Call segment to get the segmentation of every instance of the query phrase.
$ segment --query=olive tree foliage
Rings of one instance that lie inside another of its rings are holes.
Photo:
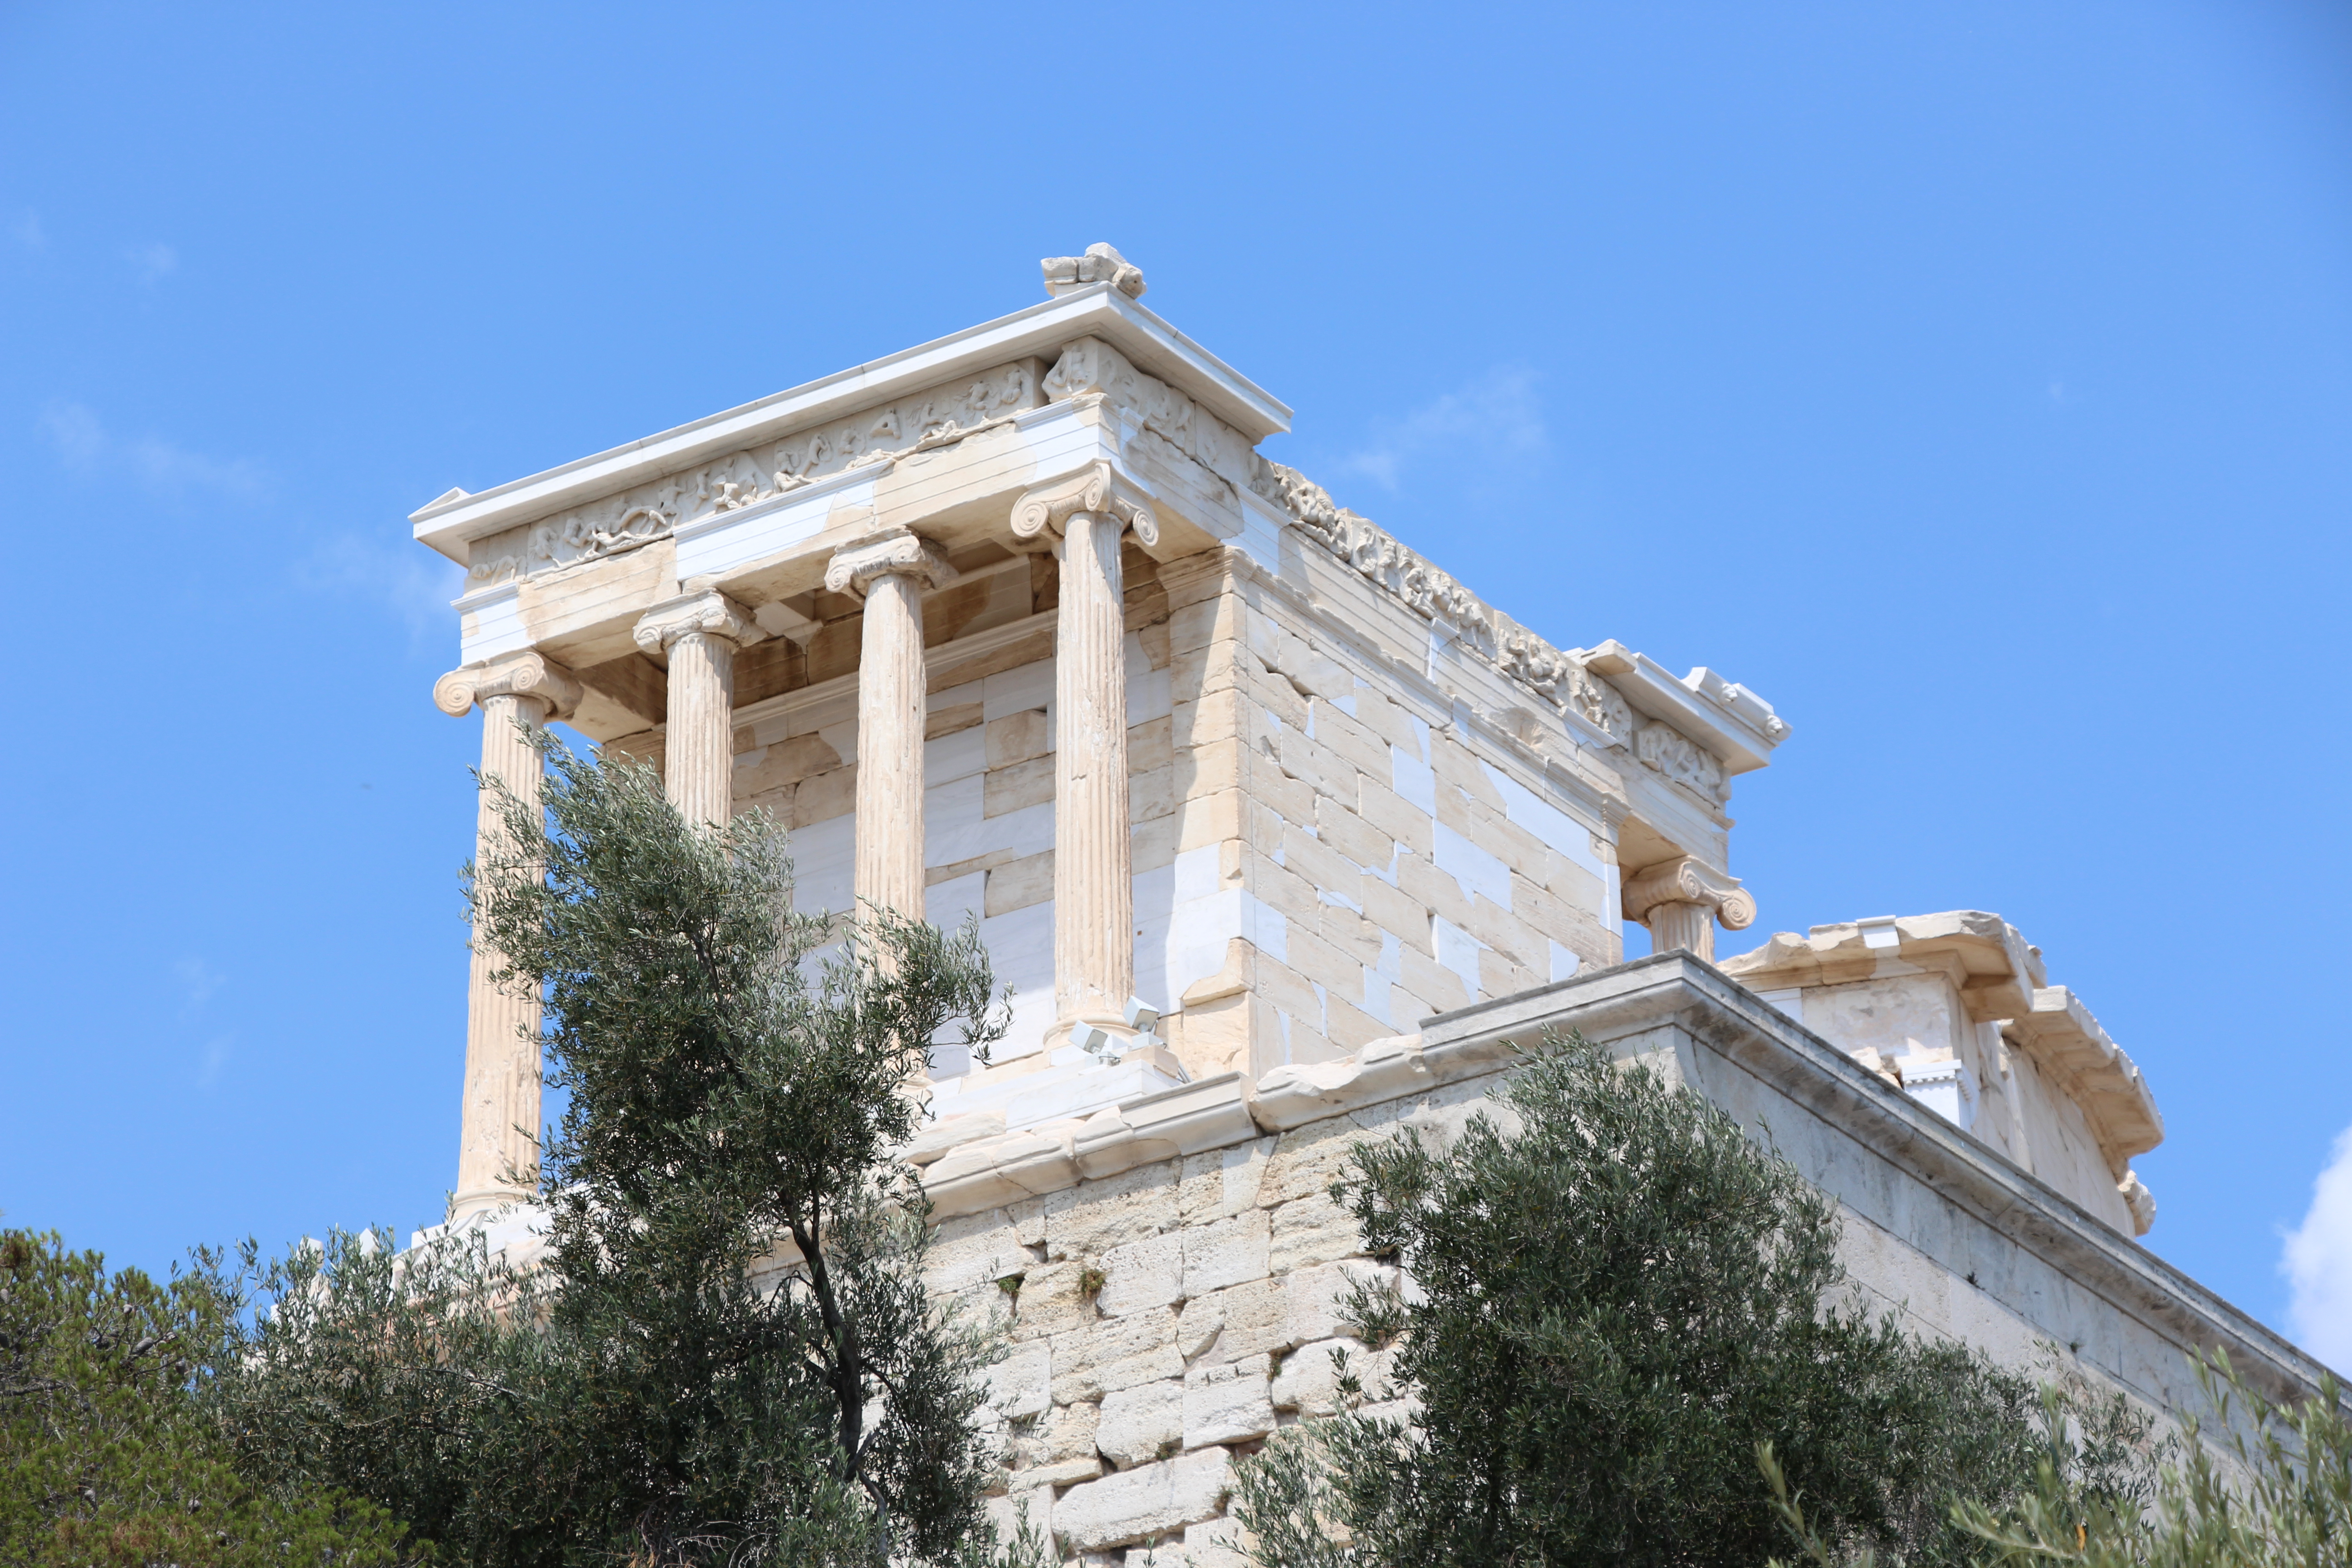
[[[985,1051],[1007,1026],[974,925],[953,933],[873,910],[846,929],[793,910],[784,835],[761,813],[714,828],[687,824],[647,768],[583,760],[541,737],[550,767],[542,816],[489,781],[506,827],[506,845],[469,871],[475,935],[506,957],[501,982],[542,994],[547,1080],[569,1100],[537,1173],[549,1226],[544,1260],[518,1274],[461,1237],[401,1256],[351,1237],[252,1278],[271,1302],[225,1394],[268,1469],[315,1476],[375,1498],[465,1561],[486,1563],[941,1563],[987,1561],[994,1548],[981,1495],[997,1458],[979,1418],[992,1327],[941,1312],[922,1290],[928,1205],[893,1150],[918,1128],[920,1103],[909,1090],[934,1044]]]
[[[183,1568],[396,1568],[430,1555],[381,1509],[336,1487],[259,1484],[237,1467],[233,1444],[199,1393],[233,1309],[202,1269],[159,1282],[138,1269],[108,1270],[98,1253],[68,1251],[56,1236],[0,1229],[0,1563],[54,1568],[174,1563]]]
[[[1970,1545],[1948,1511],[1963,1489],[2004,1500],[2032,1474],[2029,1385],[1960,1348],[1922,1342],[1856,1304],[1838,1266],[1836,1205],[1706,1100],[1574,1037],[1528,1053],[1498,1089],[1499,1110],[1474,1118],[1449,1147],[1416,1131],[1359,1144],[1331,1193],[1360,1222],[1369,1252],[1402,1264],[1412,1291],[1360,1284],[1347,1306],[1368,1345],[1394,1348],[1385,1387],[1343,1366],[1341,1384],[1360,1407],[1286,1431],[1239,1471],[1240,1512],[1267,1568],[1760,1563],[1788,1540],[1756,1453],[1767,1442],[1821,1536],[1841,1547],[1871,1543],[1915,1563],[1963,1560]]]

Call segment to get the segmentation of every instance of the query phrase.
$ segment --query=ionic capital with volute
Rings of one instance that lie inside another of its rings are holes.
[[[648,655],[666,655],[682,637],[698,634],[722,639],[739,648],[761,641],[769,635],[757,624],[751,612],[720,591],[713,590],[672,598],[652,607],[640,617],[632,633],[636,645]]]
[[[1107,462],[1098,461],[1076,475],[1031,489],[1013,507],[1011,529],[1018,540],[1059,539],[1066,532],[1071,517],[1079,513],[1109,520],[1123,530],[1132,530],[1140,544],[1155,547],[1160,540],[1156,521],[1148,502]]]
[[[1751,925],[1757,914],[1755,900],[1738,880],[1693,857],[1685,856],[1647,868],[1625,881],[1622,889],[1622,914],[1647,926],[1656,952],[1683,949],[1709,963],[1714,957],[1713,927],[1717,921],[1732,931]]]
[[[923,586],[933,589],[948,586],[959,574],[939,545],[901,527],[870,535],[840,547],[830,560],[824,582],[828,592],[863,595],[873,580],[887,575],[906,575],[919,579]]]
[[[1758,910],[1753,898],[1738,879],[1694,857],[1685,856],[1645,868],[1622,885],[1622,905],[1625,917],[1641,921],[1659,903],[1676,902],[1706,905],[1726,929],[1741,930],[1752,923]]]
[[[434,685],[434,700],[438,709],[453,717],[464,717],[488,698],[508,697],[536,700],[545,706],[547,718],[562,719],[574,711],[585,694],[583,685],[569,669],[535,651],[525,651],[463,667],[441,676]]]

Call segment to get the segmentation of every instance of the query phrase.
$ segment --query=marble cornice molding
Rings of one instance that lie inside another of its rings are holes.
[[[1692,856],[1685,856],[1646,868],[1623,882],[1622,908],[1625,918],[1639,921],[1658,905],[1679,902],[1706,906],[1726,929],[1741,930],[1753,923],[1758,910],[1754,900],[1739,880]]]
[[[640,617],[633,630],[633,639],[639,648],[650,656],[665,656],[680,637],[696,633],[717,637],[740,647],[763,640],[769,634],[756,623],[753,614],[724,593],[711,590],[680,596],[656,605]]]
[[[535,651],[524,651],[450,670],[436,680],[434,689],[435,704],[446,714],[461,718],[473,710],[484,699],[504,696],[538,700],[548,706],[548,718],[560,719],[572,714],[586,693],[584,686],[570,669]]]
[[[1030,489],[1014,504],[1010,517],[1014,538],[1025,542],[1062,538],[1072,517],[1082,514],[1111,518],[1146,547],[1157,546],[1160,537],[1156,520],[1148,502],[1107,460],[1097,460],[1077,474]]]
[[[847,543],[836,550],[827,566],[824,580],[826,590],[837,594],[862,593],[876,577],[895,574],[919,577],[929,589],[944,588],[960,575],[938,544],[904,528],[889,530]]]

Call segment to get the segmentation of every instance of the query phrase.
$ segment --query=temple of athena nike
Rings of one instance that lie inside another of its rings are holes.
[[[2282,1394],[2316,1384],[2310,1359],[2139,1247],[2157,1205],[2130,1165],[2164,1136],[2150,1087],[2015,926],[1979,911],[1859,920],[1718,952],[1758,916],[1731,842],[1730,795],[1792,732],[1767,699],[1708,666],[1677,675],[1597,626],[1528,626],[1257,447],[1289,426],[1288,407],[1144,305],[1142,272],[1103,245],[1044,263],[1045,298],[990,322],[478,494],[453,489],[413,515],[415,539],[466,567],[457,665],[434,690],[449,715],[479,714],[484,772],[534,789],[539,766],[517,726],[562,721],[607,752],[656,763],[672,801],[698,822],[762,807],[790,826],[800,907],[845,912],[868,904],[979,928],[1014,1000],[1013,1033],[987,1063],[934,1061],[928,1130],[912,1148],[940,1225],[933,1289],[1015,1314],[991,1403],[1009,1446],[1003,1491],[1088,1563],[1150,1541],[1230,1563],[1229,1463],[1279,1426],[1334,1408],[1330,1348],[1352,1345],[1334,1302],[1349,1276],[1380,1270],[1324,1190],[1349,1142],[1406,1124],[1442,1131],[1475,1110],[1514,1043],[1558,1026],[1645,1057],[1768,1136],[1843,1204],[1848,1266],[1860,1287],[1930,1331],[1968,1339],[2023,1367],[2053,1355],[2168,1413],[2194,1405],[2184,1351],[2219,1346]],[[475,955],[453,1222],[522,1235],[540,1089],[536,1005],[491,986],[496,954]],[[1622,963],[1625,922],[1647,928],[1653,955]]]

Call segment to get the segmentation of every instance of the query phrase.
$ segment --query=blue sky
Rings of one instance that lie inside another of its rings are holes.
[[[2352,1114],[2344,980],[2347,525],[2352,479],[2352,16],[2332,6],[2137,3],[1428,8],[162,7],[15,5],[0,10],[0,460],[11,480],[5,583],[17,662],[1,795],[11,833],[0,940],[0,1212],[152,1267],[194,1242],[434,1220],[453,1173],[466,967],[454,870],[468,849],[476,729],[433,710],[430,682],[455,660],[453,573],[408,542],[405,513],[453,484],[478,489],[1018,308],[1039,297],[1035,259],[1108,238],[1147,271],[1151,305],[1300,411],[1269,447],[1563,646],[1618,637],[1679,668],[1706,663],[1764,693],[1795,728],[1770,771],[1738,786],[1734,854],[1771,931],[1874,914],[1986,907],[2015,921],[2146,1068],[2170,1134],[2139,1166],[2162,1206],[2150,1246],[2272,1322],[2291,1323],[2282,1251]],[[2304,1332],[2351,1362],[2352,1165],[2304,1232]]]

